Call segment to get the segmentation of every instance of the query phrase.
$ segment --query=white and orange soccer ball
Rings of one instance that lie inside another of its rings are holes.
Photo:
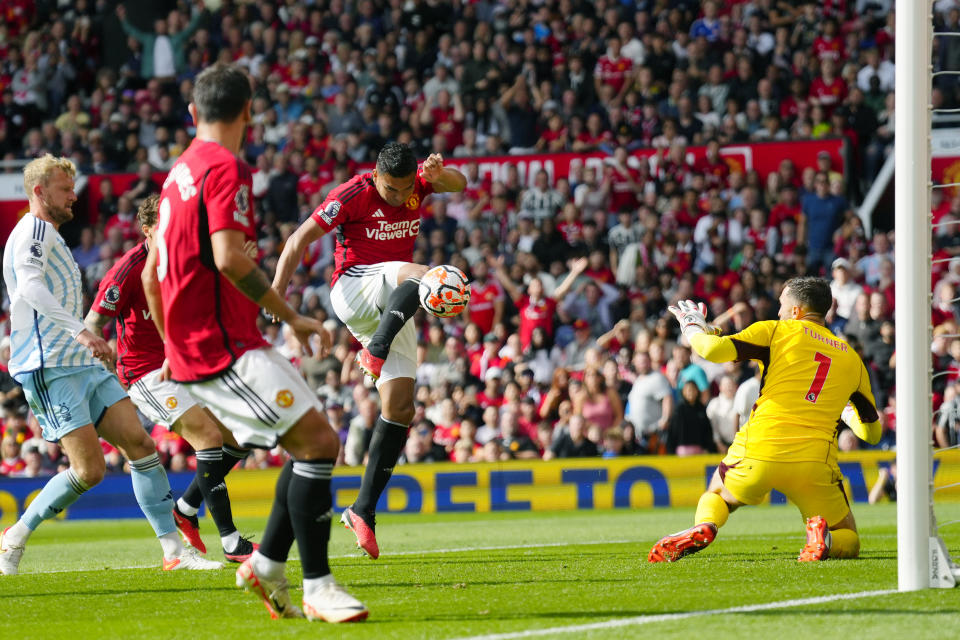
[[[429,269],[421,279],[419,286],[419,296],[421,305],[427,312],[436,317],[445,318],[456,316],[464,310],[469,302],[471,295],[471,287],[465,274],[459,268],[449,265],[441,265]]]

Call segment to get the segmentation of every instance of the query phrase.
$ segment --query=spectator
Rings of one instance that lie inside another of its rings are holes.
[[[705,408],[700,399],[701,395],[696,383],[692,380],[688,380],[682,387],[682,399],[673,412],[670,418],[666,434],[666,453],[682,456],[694,455],[717,451],[713,436],[712,427]]]
[[[846,258],[838,258],[832,262],[831,270],[833,275],[831,283],[831,290],[836,302],[836,314],[845,321],[852,316],[857,299],[863,291],[862,287],[853,280],[851,274],[852,266]]]
[[[538,449],[531,439],[520,431],[518,416],[515,410],[511,408],[503,408],[500,417],[500,442],[503,450],[502,459],[534,459],[539,457]]]
[[[895,460],[889,464],[879,468],[877,480],[871,488],[868,498],[869,504],[875,504],[885,497],[892,502],[896,502],[897,498],[897,466]]]
[[[587,438],[586,433],[587,424],[581,415],[572,415],[569,420],[568,431],[559,435],[548,450],[543,454],[543,459],[547,460],[555,458],[568,458],[595,457],[600,454],[596,444]]]
[[[6,434],[0,442],[0,469],[0,475],[9,476],[21,473],[26,466],[25,462],[21,456],[21,448],[16,438],[13,434]]]
[[[652,444],[651,452],[656,449],[659,434],[665,431],[673,409],[674,402],[673,393],[668,380],[661,372],[652,368],[650,354],[638,350],[633,361],[637,376],[628,395],[627,418],[643,441]]]
[[[806,195],[801,201],[802,212],[800,218],[798,232],[798,240],[800,244],[806,244],[807,248],[806,266],[815,274],[833,263],[834,258],[833,245],[833,234],[839,228],[849,208],[844,198],[830,194],[827,174],[821,172],[816,174],[814,181],[814,192]]]
[[[556,300],[565,298],[577,277],[587,268],[588,260],[584,257],[571,262],[571,270],[554,292],[554,297],[545,297],[542,280],[538,277],[531,278],[527,287],[527,294],[522,294],[505,270],[502,258],[492,263],[498,280],[518,309],[520,318],[519,333],[522,348],[526,350],[530,344],[533,330],[538,327],[543,329],[549,338],[553,337],[553,316],[557,305]]]
[[[143,51],[139,72],[142,78],[155,78],[162,81],[173,81],[185,67],[186,42],[199,27],[206,14],[205,4],[198,0],[196,4],[197,12],[186,26],[182,28],[180,12],[173,12],[167,20],[159,19],[154,20],[153,33],[144,32],[131,25],[126,18],[126,8],[122,3],[117,5],[116,12],[125,32],[141,44]]]
[[[380,410],[375,400],[368,398],[359,403],[357,415],[350,421],[348,434],[344,448],[344,457],[346,465],[355,466],[364,464],[365,457],[371,440],[374,426]]]
[[[720,378],[719,385],[719,395],[711,399],[706,407],[706,413],[711,423],[714,441],[719,452],[725,454],[739,428],[738,414],[735,404],[735,395],[738,387],[730,375],[725,375]]]
[[[528,212],[532,214],[536,222],[541,222],[545,219],[554,217],[562,206],[563,200],[559,192],[549,187],[547,171],[539,170],[536,175],[533,186],[522,194],[519,205],[521,212]]]
[[[581,416],[590,424],[597,427],[603,432],[615,425],[619,425],[624,416],[623,407],[619,395],[615,389],[608,388],[601,373],[595,368],[591,367],[584,370],[583,385],[578,393],[573,396],[572,400],[574,413]]]

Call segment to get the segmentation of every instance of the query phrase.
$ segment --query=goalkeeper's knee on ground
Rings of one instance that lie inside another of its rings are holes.
[[[859,556],[860,546],[860,540],[857,532],[850,529],[837,529],[830,531],[831,541],[829,557],[841,559],[844,558],[855,558]]]

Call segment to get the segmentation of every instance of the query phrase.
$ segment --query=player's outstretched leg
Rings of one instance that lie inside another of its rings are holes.
[[[287,496],[287,508],[297,543],[303,571],[303,610],[308,619],[332,622],[346,622],[364,620],[368,615],[367,608],[338,584],[329,570],[328,549],[332,512],[331,475],[340,444],[339,439],[322,414],[315,409],[311,409],[281,438],[281,442],[294,458]]]
[[[375,513],[377,502],[387,485],[407,439],[408,425],[386,419],[381,414],[375,424],[369,448],[368,460],[357,499],[352,506],[347,508],[341,515],[341,523],[356,534],[358,546],[371,558],[376,560],[379,556],[379,549],[375,534]]]
[[[717,493],[709,491],[702,495],[699,501],[696,516],[696,524],[692,527],[663,538],[655,544],[648,554],[648,562],[672,562],[701,550],[710,544],[715,539],[718,528],[724,525],[730,513],[729,507],[722,497]]]
[[[205,499],[199,479],[202,473],[208,473],[209,483],[213,488],[214,499],[208,502],[208,507],[220,534],[225,558],[232,562],[244,562],[258,546],[239,534],[233,521],[229,498],[226,492],[217,488],[223,486],[223,479],[235,465],[246,457],[248,451],[224,444],[219,450],[210,449],[203,455],[205,463],[201,464],[201,451],[197,451],[198,457],[197,473],[174,507],[174,517],[178,528],[186,540],[202,552],[206,552],[205,546],[199,546],[194,541],[204,545],[199,536],[199,520],[197,514]],[[226,502],[225,507],[218,502]]]
[[[205,501],[219,532],[225,559],[232,562],[241,562],[249,558],[257,546],[239,534],[233,520],[230,500],[224,478],[240,458],[245,457],[246,451],[238,448],[232,436],[209,411],[198,406],[193,406],[174,423],[173,429],[181,434],[197,450],[197,468],[196,473],[187,491],[174,507],[174,518],[181,533],[187,542],[202,552],[206,552],[205,546],[199,534],[197,514],[201,501]]]
[[[153,439],[140,427],[132,401],[124,395],[122,399],[109,406],[99,424],[99,435],[119,449],[129,462],[131,470],[131,479],[135,496],[146,518],[155,532],[163,550],[163,560],[162,565],[164,570],[207,570],[223,568],[222,563],[202,559],[193,548],[185,548],[178,535],[173,515],[173,495],[164,469],[160,462]]]
[[[407,439],[409,425],[413,418],[414,377],[398,377],[380,382],[379,388],[382,404],[382,414],[378,417],[371,439],[367,464],[357,499],[341,516],[341,522],[357,534],[358,546],[375,560],[379,555],[379,548],[375,536],[375,512],[377,504],[387,485]]]
[[[285,566],[289,551],[294,541],[294,534],[287,506],[289,486],[293,469],[293,461],[289,459],[282,469],[276,483],[275,498],[263,536],[263,541],[251,557],[243,562],[236,572],[236,585],[251,592],[262,600],[272,618],[303,618],[303,613],[290,599],[288,582],[285,576]]]
[[[420,277],[427,271],[427,267],[412,263],[401,268],[398,277],[401,281],[388,298],[386,307],[383,311],[378,327],[367,346],[357,354],[357,363],[364,372],[375,379],[379,379],[382,368],[394,340],[407,321],[411,319],[419,307],[418,290]]]
[[[0,533],[0,575],[17,575],[19,568],[19,564],[25,549],[26,543],[32,533],[42,521],[52,518],[72,504],[93,485],[97,484],[103,475],[103,460],[101,452],[100,457],[101,469],[95,478],[85,474],[89,482],[84,481],[73,468],[69,468],[53,477],[30,504],[23,515],[17,522]]]

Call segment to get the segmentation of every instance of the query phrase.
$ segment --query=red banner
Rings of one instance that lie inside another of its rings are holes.
[[[25,200],[0,200],[0,243],[5,244],[7,238],[21,217],[26,214],[29,209],[29,203]]]
[[[815,167],[817,154],[822,151],[830,153],[835,170],[843,172],[843,140],[838,138],[812,141],[755,143],[728,146],[721,149],[721,155],[730,166],[731,172],[742,172],[756,169],[763,181],[770,172],[777,170],[781,161],[787,157],[793,160],[800,174],[806,167]],[[490,156],[475,158],[445,158],[445,164],[460,168],[476,160],[481,176],[499,180],[505,177],[508,164],[516,165],[522,183],[531,184],[536,173],[541,169],[547,170],[551,184],[558,178],[570,178],[577,164],[600,167],[608,154],[595,152],[586,154],[578,153],[544,154],[517,156]],[[96,224],[98,220],[98,205],[100,201],[100,183],[106,179],[112,180],[115,194],[120,195],[129,188],[136,178],[135,174],[105,174],[90,176],[88,189],[90,224]],[[688,147],[687,160],[695,164],[705,156],[705,147]],[[649,158],[657,154],[653,148],[634,151],[633,156],[639,158]],[[161,185],[167,173],[155,173],[153,177]],[[361,170],[373,169],[373,164],[361,165]]]
[[[831,156],[833,168],[839,172],[844,173],[843,150],[843,138],[810,141],[755,143],[728,146],[721,149],[720,154],[728,164],[732,172],[742,172],[756,169],[763,181],[769,173],[777,170],[782,160],[788,158],[794,161],[799,175],[806,167],[815,167],[818,152],[827,151]],[[522,184],[531,184],[536,173],[541,169],[547,170],[551,184],[558,178],[569,179],[578,163],[588,166],[600,166],[609,155],[601,152],[588,153],[570,153],[515,156],[495,156],[475,158],[445,158],[444,163],[451,166],[462,167],[474,161],[478,163],[481,176],[502,179],[506,174],[507,165],[512,164],[517,167]],[[705,157],[705,146],[687,148],[687,162],[696,163]],[[631,154],[638,158],[650,158],[656,155],[656,149],[640,149]],[[365,169],[372,169],[372,165],[364,165]]]

